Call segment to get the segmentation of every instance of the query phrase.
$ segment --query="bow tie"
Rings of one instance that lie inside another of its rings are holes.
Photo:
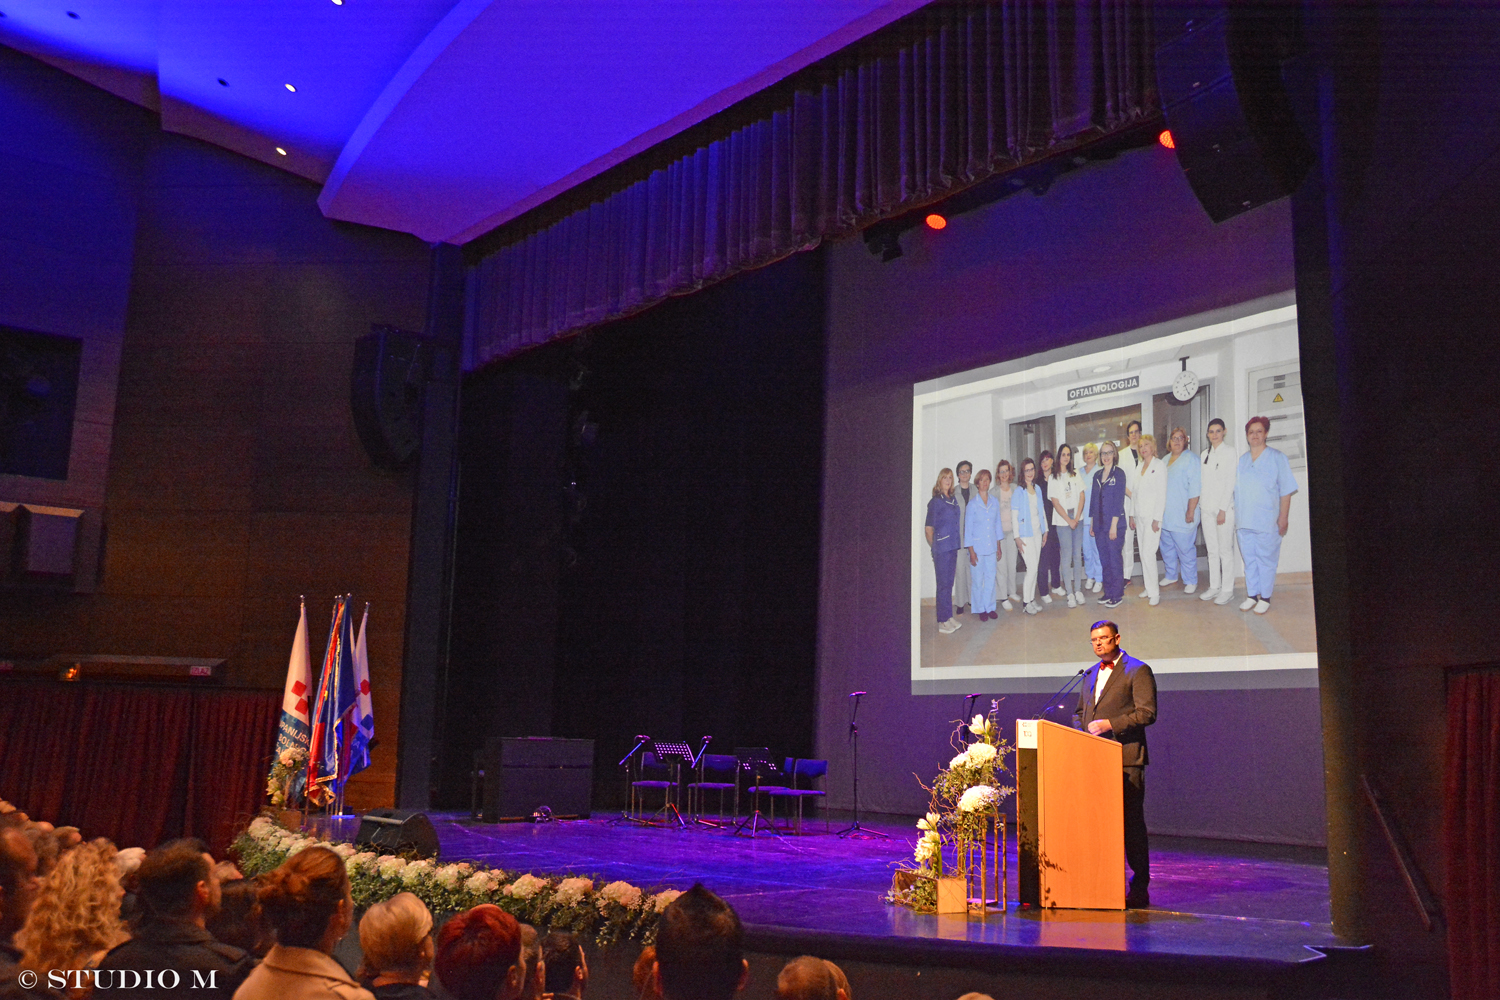
[[[1101,672],[1111,670],[1113,666],[1113,661],[1107,661],[1099,663],[1099,669]]]

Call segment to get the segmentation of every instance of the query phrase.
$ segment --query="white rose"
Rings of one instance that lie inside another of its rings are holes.
[[[347,861],[357,853],[357,849],[352,844],[344,843],[330,845],[331,850],[341,858]]]
[[[616,903],[628,909],[634,908],[640,905],[643,895],[642,891],[637,887],[623,881],[616,881],[608,884],[600,890],[597,902],[601,910],[610,902]]]
[[[556,899],[561,905],[568,906],[575,905],[588,893],[592,891],[593,883],[591,879],[574,877],[563,880],[556,889]]]
[[[521,899],[530,899],[539,891],[547,885],[546,881],[526,873],[519,878],[505,889],[506,894]]]
[[[387,856],[380,860],[377,867],[381,876],[388,879],[397,877],[398,873],[407,865],[406,859],[394,856]]]
[[[497,884],[493,876],[486,872],[478,872],[463,882],[464,888],[473,893],[480,894],[487,894],[493,892]]]
[[[984,785],[976,785],[965,791],[961,797],[958,806],[959,810],[965,812],[973,812],[981,810],[994,802],[997,796],[995,789]]]
[[[655,895],[652,901],[654,909],[659,913],[679,897],[683,893],[679,890],[666,890]]]

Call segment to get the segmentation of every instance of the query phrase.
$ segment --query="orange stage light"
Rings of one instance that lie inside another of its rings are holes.
[[[1170,130],[1164,130],[1158,135],[1158,140],[1161,145],[1168,149],[1175,149],[1175,142]]]
[[[928,227],[935,230],[940,230],[946,227],[947,223],[946,218],[939,214],[934,213],[927,216],[925,220]]]

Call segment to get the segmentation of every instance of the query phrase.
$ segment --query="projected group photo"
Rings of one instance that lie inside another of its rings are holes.
[[[1149,660],[1158,673],[1192,675],[1208,686],[1241,682],[1249,671],[1299,671],[1303,681],[1316,665],[1303,415],[1295,306],[1285,306],[1228,322],[1166,325],[923,383],[914,391],[912,632],[914,691],[934,693],[984,680],[1010,681],[1018,691],[1072,672],[1088,652],[1082,641],[1093,619],[1117,621],[1133,655]]]

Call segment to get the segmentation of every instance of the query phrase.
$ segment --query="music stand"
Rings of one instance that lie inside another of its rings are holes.
[[[780,773],[770,755],[769,748],[735,748],[740,771],[752,774],[752,784],[745,789],[752,794],[752,812],[735,830],[736,835],[742,834],[749,827],[749,835],[752,839],[760,825],[780,837],[781,832],[774,824],[773,818],[768,820],[758,808],[758,795],[772,787],[786,787],[763,785],[764,779]]]
[[[674,800],[681,784],[681,769],[684,761],[692,761],[695,755],[689,745],[683,741],[651,740],[652,751],[659,761],[666,764],[670,777],[671,786],[668,790],[663,807],[654,814],[650,822],[654,825],[666,826],[674,822],[680,829],[689,826],[682,816]],[[656,823],[657,817],[660,817],[660,823]]]

